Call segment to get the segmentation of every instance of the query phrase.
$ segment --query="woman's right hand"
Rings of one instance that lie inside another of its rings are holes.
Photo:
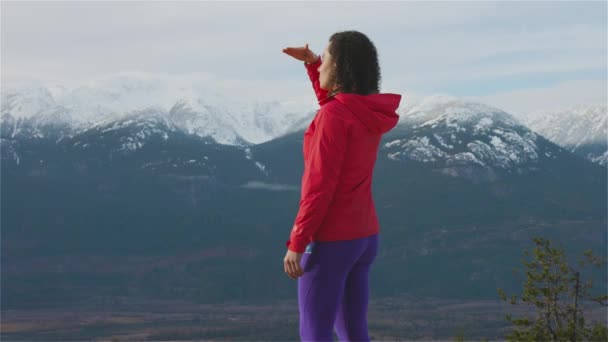
[[[317,61],[319,57],[308,48],[308,43],[306,43],[304,47],[288,47],[283,49],[282,51],[296,59],[309,63],[313,63]]]

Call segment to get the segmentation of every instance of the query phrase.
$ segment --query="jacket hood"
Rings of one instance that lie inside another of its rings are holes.
[[[387,132],[397,125],[400,116],[396,112],[401,100],[402,95],[393,93],[381,93],[365,95],[350,93],[339,93],[334,96],[336,100],[344,104],[368,129],[371,133],[378,134],[382,134]]]

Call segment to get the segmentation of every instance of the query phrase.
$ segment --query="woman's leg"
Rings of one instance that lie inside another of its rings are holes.
[[[320,242],[313,242],[309,245],[312,250],[310,254],[304,253],[301,262],[305,273],[298,280],[298,297],[300,313],[300,336],[303,341],[332,341],[334,325],[339,307],[343,296],[348,273],[364,251],[368,243],[364,238],[355,240]]]
[[[340,341],[371,341],[368,334],[367,315],[369,292],[369,273],[370,267],[377,254],[378,246],[378,234],[368,237],[368,245],[361,257],[357,260],[347,276],[344,294],[341,303],[335,324],[336,331]]]

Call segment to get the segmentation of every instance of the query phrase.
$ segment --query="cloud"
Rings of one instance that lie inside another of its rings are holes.
[[[442,91],[456,83],[474,80],[500,81],[503,77],[523,76],[542,73],[546,74],[594,69],[599,70],[606,69],[606,27],[598,27],[586,25],[573,26],[528,33],[500,32],[493,34],[481,32],[455,32],[428,36],[423,49],[411,49],[405,56],[401,57],[402,65],[401,69],[385,70],[387,82],[403,88]],[[399,54],[393,53],[391,59]]]

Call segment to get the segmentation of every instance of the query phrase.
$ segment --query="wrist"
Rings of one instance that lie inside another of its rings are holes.
[[[305,61],[305,64],[310,65],[310,64],[314,64],[320,60],[320,57],[319,56],[315,56],[317,57],[312,61]]]

